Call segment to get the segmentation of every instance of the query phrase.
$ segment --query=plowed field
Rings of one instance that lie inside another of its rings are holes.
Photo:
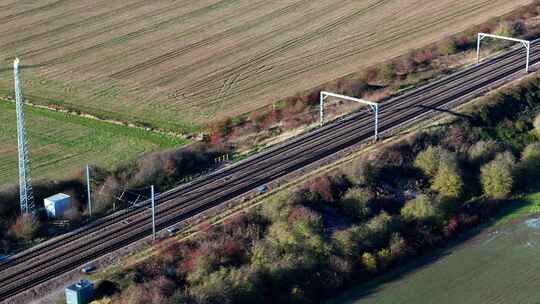
[[[253,0],[0,0],[0,55],[3,60],[0,75],[0,93],[7,94],[12,90],[12,81],[9,67],[14,56],[19,56],[24,66],[25,94],[47,103],[54,103],[76,108],[88,113],[179,130],[186,130],[218,117],[243,113],[299,91],[304,90],[429,43],[530,2],[523,0]]]

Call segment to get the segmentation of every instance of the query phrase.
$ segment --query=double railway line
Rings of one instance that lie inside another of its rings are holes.
[[[275,179],[279,178],[360,142],[370,140],[373,133],[372,117],[364,113],[356,113],[342,120],[332,123],[277,146],[269,150],[192,182],[164,193],[158,197],[156,210],[157,228],[162,229],[182,221],[254,189]],[[24,291],[74,269],[90,261],[151,235],[150,216],[145,206],[138,206],[111,215],[65,235],[55,238],[15,255],[0,263],[0,301],[8,299]],[[422,117],[442,108],[446,109],[484,91],[495,83],[521,73],[524,67],[524,54],[519,48],[502,54],[480,64],[426,85],[401,96],[382,102],[380,112],[380,134],[414,123]],[[532,45],[531,64],[540,62],[540,45],[535,41]]]

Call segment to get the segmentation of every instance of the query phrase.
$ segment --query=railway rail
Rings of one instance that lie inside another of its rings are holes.
[[[360,142],[370,140],[373,133],[372,117],[364,113],[356,113],[344,119],[327,125],[270,149],[236,164],[164,193],[158,197],[156,212],[158,230],[182,221],[267,183]],[[65,235],[55,238],[15,255],[0,263],[0,302],[26,290],[80,266],[94,259],[151,235],[150,216],[145,206],[137,206],[111,215]],[[428,84],[403,95],[382,102],[380,113],[380,134],[385,133],[415,122],[423,116],[434,112],[441,108],[446,108],[486,90],[495,82],[504,80],[508,77],[522,73],[524,62],[524,54],[520,49],[516,49],[504,53],[482,63]],[[531,64],[540,62],[540,44],[535,40],[531,46]]]

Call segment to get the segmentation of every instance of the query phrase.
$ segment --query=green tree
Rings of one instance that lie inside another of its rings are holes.
[[[507,198],[511,193],[514,183],[513,173],[515,166],[515,159],[511,153],[506,152],[497,155],[495,159],[482,167],[481,170],[481,182],[484,193],[490,198],[499,199]]]
[[[441,160],[444,156],[449,154],[449,152],[438,146],[434,147],[435,146],[429,146],[423,151],[418,154],[415,160],[414,165],[422,171],[426,176],[430,177],[434,177],[437,173],[439,166]]]
[[[540,143],[534,143],[527,146],[523,151],[520,165],[523,179],[525,184],[530,188],[535,188],[540,186]]]
[[[463,188],[463,181],[460,175],[458,166],[456,161],[449,161],[445,160],[440,163],[439,168],[436,175],[433,179],[431,188],[439,193],[444,196],[450,198],[457,198],[461,196]]]
[[[350,188],[345,194],[341,202],[342,208],[348,215],[352,217],[360,220],[364,220],[368,218],[371,214],[371,210],[368,204],[371,198],[371,194],[367,190],[359,188]]]
[[[401,214],[405,219],[410,220],[414,219],[419,220],[424,220],[432,218],[436,215],[436,211],[432,199],[428,195],[422,194],[413,199],[407,202],[401,210]]]

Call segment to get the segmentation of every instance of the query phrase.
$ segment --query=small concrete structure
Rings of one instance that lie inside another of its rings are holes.
[[[58,217],[62,217],[71,204],[71,196],[61,193],[52,196],[44,199],[44,206],[49,217],[57,218]]]
[[[80,281],[65,288],[65,295],[67,304],[86,304],[90,303],[94,295],[94,287],[93,283],[87,280],[80,280]]]

